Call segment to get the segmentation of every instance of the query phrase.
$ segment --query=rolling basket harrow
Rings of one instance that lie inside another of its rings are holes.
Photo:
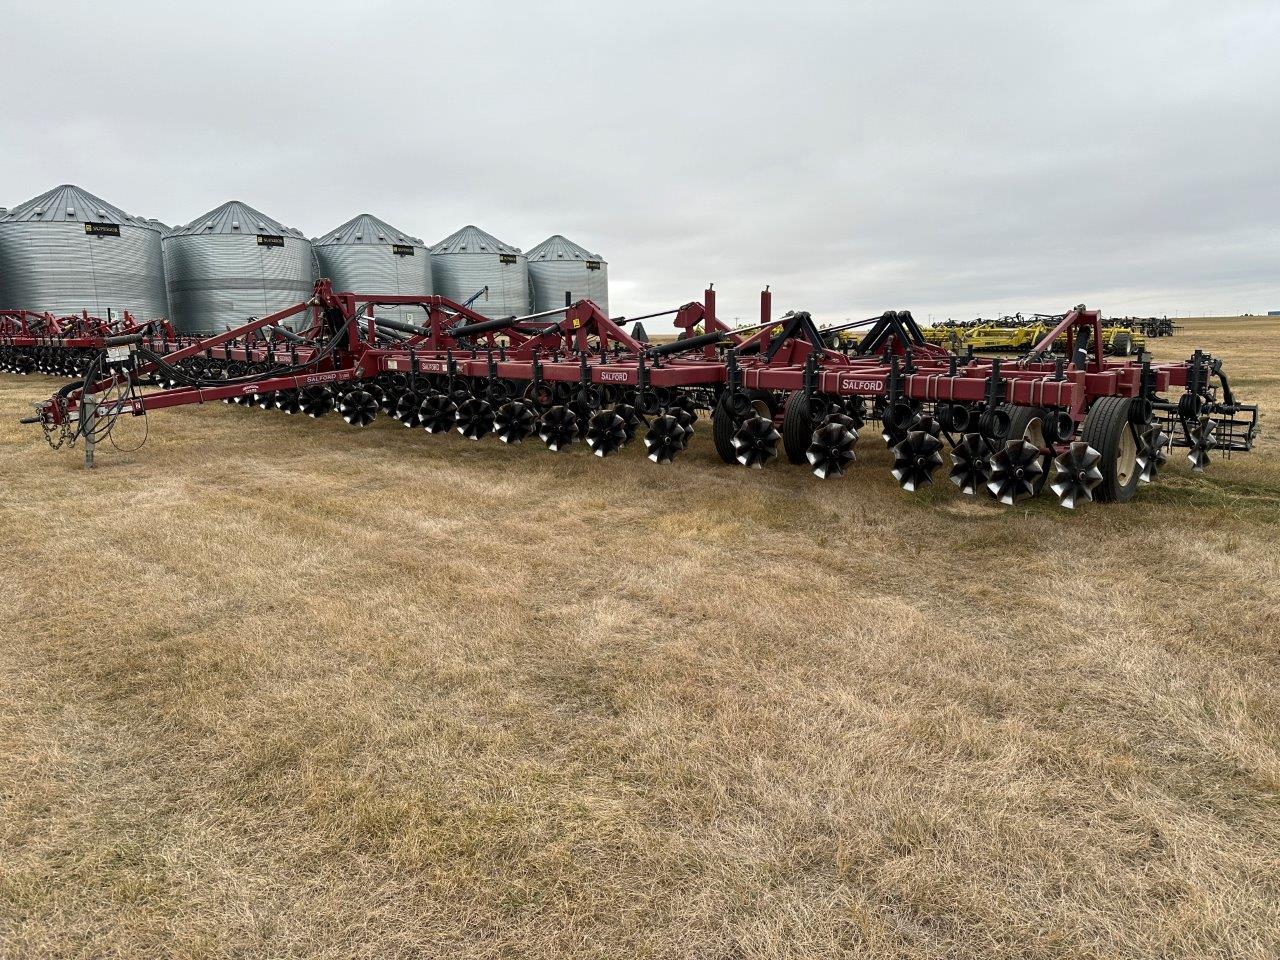
[[[1104,343],[1099,313],[1079,305],[1065,314],[1020,358],[980,358],[928,343],[910,313],[899,312],[823,329],[804,311],[773,319],[770,292],[761,293],[761,323],[734,331],[717,318],[712,288],[698,301],[627,322],[671,315],[679,337],[661,345],[639,341],[586,300],[552,311],[494,320],[443,297],[382,296],[336,292],[322,279],[309,300],[216,336],[190,341],[136,331],[92,337],[79,382],[64,387],[25,422],[39,423],[53,446],[86,440],[86,456],[121,416],[216,400],[319,418],[334,412],[354,427],[365,427],[381,414],[431,434],[455,430],[473,441],[492,435],[512,445],[535,437],[555,452],[581,441],[600,458],[616,454],[640,435],[649,460],[668,464],[687,448],[697,422],[708,413],[715,450],[725,462],[758,468],[781,456],[824,479],[842,475],[855,459],[860,430],[874,421],[893,456],[892,476],[909,492],[931,483],[943,468],[961,491],[1013,504],[1049,488],[1066,508],[1087,501],[1128,501],[1141,483],[1154,481],[1172,448],[1185,449],[1194,470],[1203,470],[1213,453],[1250,450],[1257,431],[1258,407],[1237,402],[1219,360],[1199,351],[1178,363],[1105,359],[1094,346]],[[423,315],[417,324],[376,316],[379,306],[417,306]]]

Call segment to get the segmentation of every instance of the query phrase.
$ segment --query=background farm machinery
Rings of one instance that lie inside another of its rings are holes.
[[[1017,314],[993,320],[980,320],[943,323],[924,329],[924,337],[930,342],[956,351],[970,348],[979,352],[1026,352],[1039,343],[1048,331],[1061,321],[1065,315],[1034,314],[1029,316]],[[1172,336],[1174,327],[1168,318],[1104,318],[1101,328],[1101,341],[1104,354],[1119,357],[1142,356],[1149,338]],[[1060,340],[1057,346],[1064,347],[1065,341]]]
[[[85,372],[91,360],[100,350],[104,337],[133,334],[141,335],[153,349],[163,349],[166,344],[174,342],[173,327],[164,319],[141,323],[126,311],[121,318],[104,319],[92,316],[85,311],[78,315],[58,317],[48,313],[36,313],[24,310],[1,310],[0,315],[0,371],[23,375],[40,374],[64,377],[80,376]]]
[[[1140,483],[1154,481],[1171,448],[1184,448],[1195,471],[1204,469],[1211,453],[1250,450],[1257,427],[1257,407],[1237,402],[1219,361],[1199,351],[1181,363],[1107,360],[1090,347],[1103,342],[1100,314],[1080,305],[1061,316],[1021,358],[1006,360],[961,354],[929,342],[909,312],[894,313],[822,329],[804,311],[773,318],[769,291],[762,292],[760,324],[733,331],[716,316],[715,295],[628,322],[670,315],[680,336],[663,345],[637,341],[589,300],[527,316],[492,320],[444,297],[397,297],[334,292],[322,279],[309,300],[219,335],[189,343],[136,333],[101,336],[79,382],[70,384],[41,405],[35,417],[53,446],[85,440],[88,451],[124,416],[215,400],[319,418],[334,412],[351,425],[363,428],[382,415],[431,434],[455,430],[472,440],[493,436],[511,445],[535,438],[556,452],[582,441],[596,456],[611,457],[640,436],[649,460],[668,464],[686,449],[697,422],[708,416],[715,449],[724,462],[759,468],[781,456],[825,479],[843,474],[855,459],[860,430],[873,421],[892,453],[892,475],[909,492],[931,483],[942,468],[965,494],[986,494],[1010,505],[1049,488],[1067,508],[1088,500],[1127,501]],[[421,309],[420,324],[377,316],[380,306]]]
[[[1119,326],[1126,326],[1140,333],[1147,338],[1156,338],[1173,336],[1176,328],[1174,321],[1167,317],[1129,317],[1112,321]]]

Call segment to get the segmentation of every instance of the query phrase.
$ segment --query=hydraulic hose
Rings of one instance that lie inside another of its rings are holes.
[[[646,349],[645,354],[650,357],[659,357],[694,350],[722,342],[730,336],[729,332],[718,331],[682,339],[678,339],[669,343]]]

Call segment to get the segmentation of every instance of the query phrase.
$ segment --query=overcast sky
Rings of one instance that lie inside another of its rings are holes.
[[[695,299],[708,281],[716,281],[723,316],[754,317],[760,286],[771,283],[777,305],[835,320],[909,307],[919,318],[1062,309],[1081,300],[1112,314],[1280,310],[1280,2],[812,2],[473,2],[74,2],[2,3],[4,45],[0,119],[0,206],[12,206],[65,181],[76,183],[131,212],[176,224],[236,197],[315,237],[360,212],[371,212],[432,244],[468,222],[524,249],[560,232],[608,259],[613,312],[633,315]]]

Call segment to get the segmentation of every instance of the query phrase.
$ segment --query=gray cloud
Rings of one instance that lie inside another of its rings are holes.
[[[726,315],[754,316],[758,288],[772,283],[779,306],[805,307],[831,320],[908,306],[922,317],[1061,308],[1082,300],[1116,313],[1280,309],[1280,196],[1275,171],[1280,149],[1280,8],[1273,2],[898,3],[800,2],[757,8],[738,2],[542,3],[117,3],[1,4],[6,33],[6,90],[0,105],[0,204],[12,205],[62,181],[76,182],[133,212],[179,223],[235,196],[315,236],[365,209],[433,243],[468,221],[526,248],[556,231],[609,258],[615,307],[633,314],[689,300],[715,280]]]

